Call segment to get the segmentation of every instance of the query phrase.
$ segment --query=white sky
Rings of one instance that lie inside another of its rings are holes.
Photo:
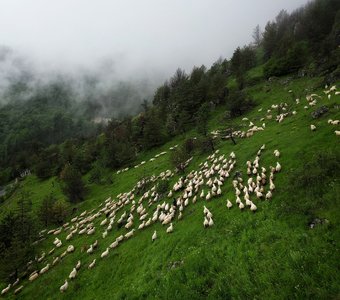
[[[31,58],[39,67],[46,68],[71,70],[79,66],[89,68],[99,64],[103,66],[113,62],[121,74],[130,75],[136,73],[160,72],[164,78],[174,73],[178,66],[190,71],[194,65],[204,64],[209,67],[219,56],[230,57],[234,49],[250,42],[253,28],[258,24],[263,28],[268,20],[272,20],[282,8],[289,12],[308,2],[307,0],[141,0],[26,0],[0,0],[0,45],[9,46],[21,54]]]

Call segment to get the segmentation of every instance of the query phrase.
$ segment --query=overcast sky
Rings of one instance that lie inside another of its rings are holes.
[[[273,19],[282,8],[289,12],[308,2],[307,0],[141,0],[23,0],[0,0],[0,45],[5,45],[31,58],[43,68],[62,68],[71,70],[80,66],[89,67],[100,64],[104,66],[114,65],[123,74],[127,75],[135,72],[140,74],[157,71],[164,77],[174,73],[178,66],[190,71],[194,65],[204,64],[209,67],[220,56],[229,58],[234,49],[250,42],[253,28],[258,24],[263,28],[267,21]]]

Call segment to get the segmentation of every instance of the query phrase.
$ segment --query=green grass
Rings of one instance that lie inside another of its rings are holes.
[[[339,255],[340,219],[339,178],[324,182],[327,186],[328,193],[321,195],[322,200],[310,210],[302,211],[289,208],[312,203],[320,199],[302,189],[292,192],[290,184],[304,167],[303,162],[313,158],[313,154],[325,152],[339,154],[339,138],[333,132],[337,128],[326,123],[328,118],[340,119],[339,108],[340,95],[329,100],[324,97],[318,102],[317,107],[326,103],[331,110],[319,119],[313,120],[310,115],[312,109],[304,110],[305,94],[313,92],[323,95],[320,88],[321,78],[291,80],[287,85],[282,84],[282,79],[272,83],[263,82],[248,89],[258,105],[245,116],[259,126],[263,124],[260,120],[271,105],[286,102],[290,104],[292,109],[297,111],[297,115],[289,117],[279,124],[273,120],[265,120],[266,129],[247,139],[238,140],[235,146],[229,141],[218,142],[217,147],[223,155],[235,151],[237,158],[236,170],[246,171],[245,162],[254,158],[258,149],[266,143],[266,149],[261,157],[261,165],[267,168],[278,160],[273,155],[273,149],[279,149],[282,155],[279,159],[283,169],[275,178],[276,189],[272,201],[257,201],[258,211],[252,214],[249,210],[241,212],[235,205],[229,212],[226,207],[226,199],[235,200],[230,178],[224,183],[222,195],[209,202],[200,200],[195,204],[190,203],[184,211],[182,220],[174,222],[174,233],[166,234],[164,227],[157,223],[144,230],[136,232],[135,236],[110,252],[106,259],[100,260],[100,253],[118,236],[127,230],[115,227],[106,239],[102,239],[98,230],[94,236],[80,236],[71,241],[77,250],[32,283],[22,282],[25,286],[19,298],[26,299],[127,299],[313,299],[334,299],[340,297],[340,276],[338,270]],[[109,196],[115,197],[119,192],[128,192],[142,176],[156,174],[171,168],[169,153],[150,163],[148,159],[174,145],[183,142],[185,136],[179,136],[164,146],[141,155],[140,161],[147,160],[145,165],[118,175],[113,173],[113,185],[88,185],[89,191],[85,201],[78,205],[79,211],[95,208]],[[51,180],[55,181],[54,191],[58,197],[63,197],[56,179],[41,181],[31,176],[25,179],[20,189],[31,190],[34,210],[38,206],[42,198],[51,191]],[[76,279],[70,283],[69,288],[65,294],[60,294],[59,289],[79,258],[83,264]],[[224,107],[215,111],[209,123],[210,130],[223,128]],[[207,206],[214,215],[214,227],[203,229],[203,205]],[[81,252],[81,248],[98,239],[100,248],[91,256]],[[0,207],[2,212],[13,208],[18,197],[19,190]],[[196,154],[187,171],[198,169],[199,163],[206,159],[206,155]],[[307,224],[314,217],[325,218],[330,222],[310,229]],[[52,248],[53,235],[38,247],[46,251]],[[40,268],[66,249],[64,245],[38,267]],[[97,258],[97,265],[90,272],[86,267],[93,258]],[[295,98],[301,98],[302,104],[296,105],[289,90],[293,90]],[[239,118],[234,121],[247,129],[248,123]],[[151,235],[157,229],[158,239],[152,244]],[[317,126],[316,132],[311,132],[309,125],[313,123]],[[190,131],[185,137],[196,136],[196,131]],[[59,238],[64,242],[66,234],[62,233]],[[94,224],[99,229],[100,218]],[[10,292],[8,299],[16,298]],[[254,70],[255,77],[261,70]]]

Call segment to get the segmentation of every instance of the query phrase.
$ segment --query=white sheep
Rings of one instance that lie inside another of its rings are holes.
[[[118,246],[119,242],[116,240],[112,243],[111,243],[109,247],[112,249],[116,248]]]
[[[11,287],[11,284],[8,285],[8,286],[1,291],[1,295],[3,295],[7,293]]]
[[[69,275],[69,279],[74,279],[76,277],[77,273],[77,272],[76,268],[73,268],[73,269]]]
[[[132,230],[125,234],[125,238],[127,239],[133,236],[135,229],[132,229]]]
[[[268,200],[272,198],[272,192],[270,191],[269,190],[265,196],[266,199]]]
[[[73,245],[69,245],[67,248],[67,252],[69,253],[74,252],[75,249]]]
[[[87,253],[89,254],[93,253],[94,249],[93,250],[93,245],[91,244],[89,248],[88,250],[87,248]]]
[[[335,134],[338,136],[340,136],[340,131],[335,131]]]
[[[104,257],[108,256],[109,252],[109,248],[105,248],[107,249],[101,254],[101,258],[106,258]]]
[[[168,233],[172,233],[173,231],[173,225],[171,222],[170,225],[167,229],[166,232]]]
[[[227,207],[229,210],[232,206],[232,202],[231,204],[230,200],[227,199]]]
[[[250,210],[254,212],[258,209],[257,208],[256,206],[252,201],[251,204]]]
[[[316,130],[316,126],[312,124],[310,126],[311,131],[315,131]]]
[[[50,264],[47,264],[45,267],[40,270],[40,274],[44,274],[45,273],[49,270]]]
[[[15,295],[22,291],[22,290],[24,286],[22,285],[14,291],[14,293]]]
[[[95,265],[96,261],[96,259],[95,259],[89,264],[88,269],[92,269]]]
[[[59,257],[57,257],[53,260],[52,265],[53,266],[59,261]]]
[[[68,287],[68,282],[66,279],[65,282],[60,288],[60,292],[62,293],[66,291]]]
[[[77,269],[75,270],[79,270],[81,266],[81,263],[79,259],[78,261],[75,268]]]
[[[208,227],[209,225],[209,221],[205,216],[204,221],[203,223],[204,227]]]
[[[155,239],[156,241],[157,236],[157,232],[155,230],[152,236],[152,243]]]
[[[279,162],[277,162],[275,169],[276,172],[280,172],[282,168]]]
[[[72,231],[71,233],[67,235],[66,240],[70,240],[72,237],[73,235]]]

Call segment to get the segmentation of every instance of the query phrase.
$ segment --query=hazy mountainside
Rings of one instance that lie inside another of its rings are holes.
[[[339,2],[332,0],[317,0],[290,14],[283,11],[261,31],[259,27],[254,30],[254,43],[236,49],[230,60],[220,58],[210,68],[196,67],[188,74],[181,68],[167,81],[156,89],[151,100],[143,101],[148,89],[137,84],[115,82],[101,90],[101,81],[89,75],[79,90],[69,77],[58,76],[47,83],[32,84],[29,74],[14,77],[3,96],[7,103],[0,108],[0,185],[6,184],[0,199],[0,265],[1,287],[9,299],[16,297],[46,299],[74,298],[97,299],[164,299],[297,298],[334,299],[340,296],[339,273],[335,267],[339,259],[340,154],[339,145],[340,23]],[[132,114],[119,117],[115,111],[121,108]],[[126,99],[142,104],[129,107]]]
[[[19,297],[30,298],[33,293],[40,299],[72,299],[78,296],[87,299],[110,297],[114,299],[131,298],[181,299],[190,297],[198,299],[254,298],[335,298],[339,292],[339,275],[334,266],[338,260],[339,226],[339,156],[338,137],[334,132],[339,126],[328,123],[329,119],[335,120],[340,118],[338,106],[340,96],[332,92],[329,100],[320,87],[323,78],[297,79],[282,78],[272,82],[264,82],[247,89],[256,103],[256,108],[244,116],[234,119],[234,126],[239,126],[241,131],[254,133],[247,138],[235,138],[238,143],[234,146],[230,139],[214,138],[215,156],[194,147],[189,154],[193,158],[183,174],[174,173],[172,161],[176,145],[180,148],[197,135],[195,131],[179,136],[163,146],[140,156],[135,168],[112,174],[113,184],[88,184],[87,200],[76,205],[77,209],[67,219],[78,217],[62,228],[59,234],[43,232],[41,241],[36,245],[37,257],[45,257],[29,266],[27,275],[50,264],[49,270],[30,283],[25,276],[8,294],[11,299],[13,290],[24,285]],[[41,181],[34,176],[27,176],[10,199],[3,204],[2,210],[14,208],[24,195],[28,195],[32,202],[33,212],[38,211],[43,199],[52,192],[59,200],[62,196],[60,183],[54,179]],[[240,183],[247,187],[250,178],[255,181],[264,174],[267,179],[261,198],[249,190],[250,200],[257,208],[256,212],[251,211]],[[214,111],[209,121],[208,130],[223,137],[226,126],[225,109],[221,108]],[[173,197],[182,203],[175,208],[172,233],[165,233],[169,225],[161,225],[161,215],[170,212],[164,207],[173,205]],[[195,186],[200,180],[193,179],[194,172],[212,170],[216,173],[202,179],[204,183],[195,190]],[[253,172],[255,157],[259,155],[259,173],[248,175],[246,162],[251,160]],[[270,189],[271,166],[277,167],[278,161],[282,169],[273,175],[272,198],[264,199]],[[214,225],[204,229],[204,205],[211,212]],[[233,182],[237,173],[244,180],[239,182],[240,200],[246,208],[239,209],[237,192]],[[330,110],[315,120],[311,113],[326,105]],[[75,247],[74,252],[69,253],[52,266],[52,262],[71,245]],[[74,280],[67,277],[80,259],[81,265]],[[113,244],[117,238],[127,233],[135,228],[134,236]],[[68,278],[68,288],[62,295],[58,289]],[[79,225],[84,216],[89,218],[85,224],[89,225],[83,234],[79,233],[86,225]],[[91,254],[86,253],[97,239],[98,245]],[[178,182],[185,184],[177,192],[172,189]],[[133,215],[132,227],[126,228],[129,215]],[[214,168],[219,165],[220,170],[230,170],[229,177]],[[212,195],[214,186],[221,188],[221,194]],[[57,237],[62,243],[59,248],[52,244]],[[152,221],[157,207],[163,207],[158,210],[157,221]],[[286,115],[281,123],[276,120],[282,113]],[[96,258],[94,269],[88,269],[89,264]],[[109,246],[108,257],[100,258],[107,248]],[[316,104],[306,95],[315,94]],[[191,197],[187,189],[192,184],[193,189]],[[77,228],[69,241],[65,238]],[[157,240],[150,240],[156,230]],[[311,123],[317,127],[315,131],[310,130]],[[90,234],[91,222],[96,230]],[[227,209],[227,198],[233,206]],[[299,99],[299,103],[292,99],[292,94]],[[279,149],[279,158],[272,153]],[[285,110],[280,112],[280,105],[284,104]],[[209,186],[209,178],[215,183]],[[216,183],[222,178],[222,186]],[[212,198],[207,200],[208,192]],[[168,197],[170,189],[173,195]]]

